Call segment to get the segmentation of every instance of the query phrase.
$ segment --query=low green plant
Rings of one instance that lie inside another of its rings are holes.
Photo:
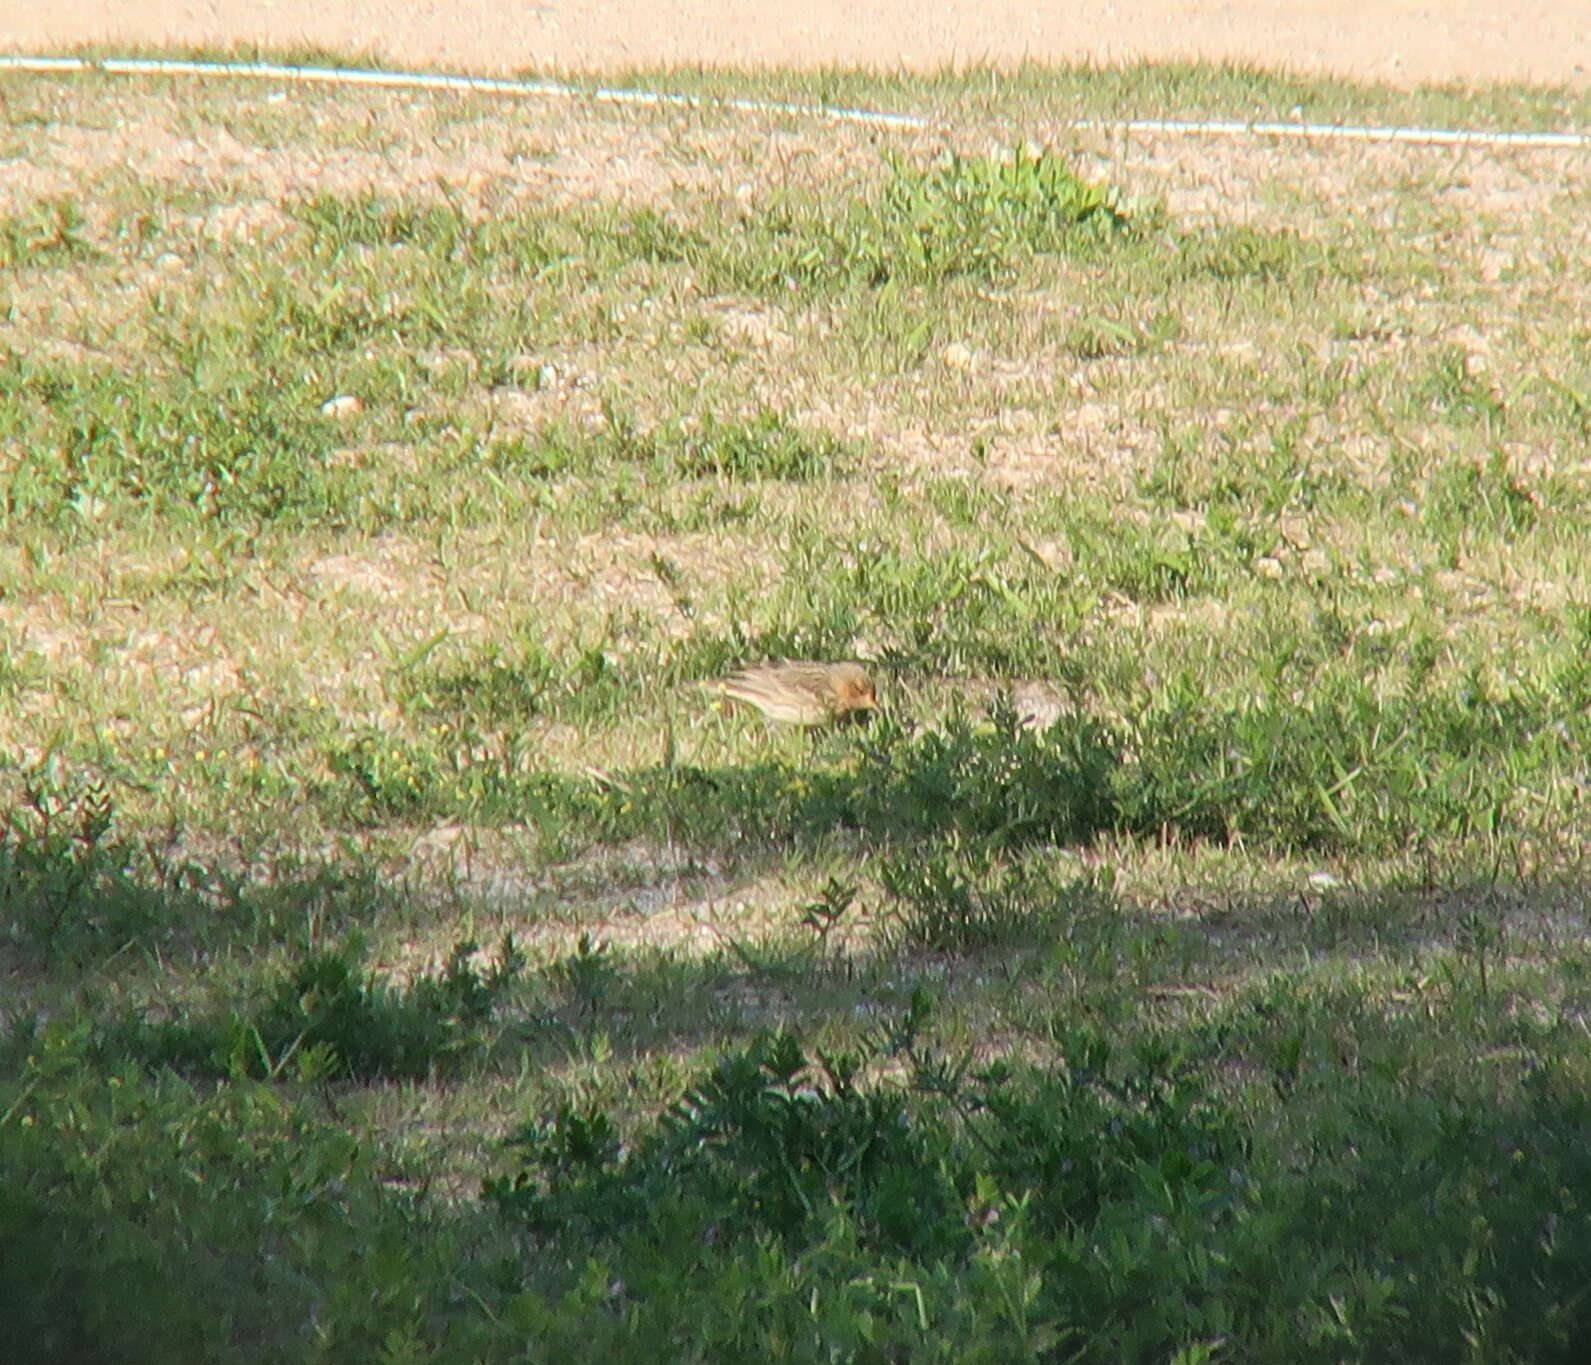
[[[1185,235],[1177,243],[1178,271],[1186,278],[1209,277],[1222,282],[1242,280],[1300,283],[1351,270],[1347,262],[1329,249],[1309,241],[1293,231],[1273,231],[1246,226],[1211,228]]]
[[[593,1012],[601,1008],[619,980],[620,973],[607,944],[592,939],[589,933],[582,933],[574,951],[566,955],[553,965],[551,976],[585,1012]]]
[[[826,946],[832,934],[850,915],[857,899],[859,889],[853,884],[831,876],[824,884],[816,898],[800,907],[799,923],[813,934],[819,948]]]
[[[525,477],[552,480],[628,466],[658,480],[718,478],[734,483],[768,480],[799,482],[833,478],[846,470],[851,462],[843,443],[824,433],[806,431],[783,413],[764,407],[747,421],[726,420],[708,413],[691,422],[678,420],[645,427],[629,413],[611,404],[605,408],[603,425],[596,432],[549,424],[531,438],[493,447],[493,466]]]
[[[0,218],[0,268],[45,267],[79,262],[100,253],[85,232],[82,210],[75,199],[63,195],[38,199],[23,213]]]
[[[521,723],[540,714],[589,723],[613,715],[633,689],[634,680],[617,670],[609,650],[611,636],[605,635],[559,655],[527,631],[510,650],[493,643],[472,654],[435,663],[424,657],[401,665],[395,689],[407,711],[417,715],[462,718],[479,725]],[[379,783],[378,775],[371,771],[372,794]]]
[[[485,1198],[531,1237],[517,1292],[538,1302],[537,1324],[556,1339],[570,1326],[572,1274],[547,1276],[547,1265],[599,1266],[613,1296],[601,1328],[624,1359],[619,1330],[688,1350],[760,1353],[774,1339],[811,1358],[852,1346],[870,1357],[1048,1359],[1058,1347],[1079,1361],[1197,1358],[1212,1351],[1330,1361],[1345,1352],[1436,1362],[1476,1337],[1530,1358],[1565,1359],[1588,1311],[1571,1259],[1588,1238],[1570,1174],[1587,1164],[1570,1136],[1585,1106],[1534,1083],[1482,1119],[1465,1113],[1456,1074],[1412,1084],[1376,1060],[1347,1076],[1302,1045],[1284,1105],[1244,1111],[1204,1083],[1197,1046],[1152,1031],[1125,1048],[1085,1025],[1056,1020],[1051,1058],[1037,1066],[974,1069],[946,1058],[925,1035],[917,1024],[881,1031],[870,1052],[830,1055],[778,1034],[727,1056],[688,1085],[679,1103],[631,1139],[600,1108],[563,1106],[520,1132],[518,1172],[487,1182]],[[1367,1041],[1390,1061],[1408,1041],[1382,1017],[1364,1015]],[[906,1069],[898,1080],[868,1080],[867,1060],[893,1055]],[[689,1275],[659,1258],[657,1247],[692,1245]],[[1327,1016],[1298,999],[1306,1031],[1329,1026]],[[847,1294],[860,1284],[894,1293]]]
[[[894,934],[903,947],[949,953],[969,953],[1035,942],[1055,933],[1068,919],[1094,902],[1093,887],[1087,878],[1060,879],[1036,861],[997,862],[988,849],[1001,846],[994,841],[963,847],[939,845],[892,856],[882,863],[879,875],[896,915]]]
[[[1133,716],[1125,742],[1137,755],[1111,782],[1120,827],[1144,832],[1169,828],[1198,839],[1263,838],[1280,847],[1379,851],[1502,831],[1512,820],[1527,818],[1514,799],[1523,788],[1569,776],[1566,761],[1583,681],[1566,674],[1558,688],[1520,679],[1510,686],[1492,685],[1475,673],[1444,685],[1417,682],[1400,695],[1382,696],[1361,671],[1332,669],[1315,674],[1308,696],[1298,700],[1279,691],[1233,704],[1214,699],[1188,674],[1171,679]]]
[[[359,1271],[364,1255],[421,1231],[412,1214],[379,1193],[362,1143],[274,1091],[254,1083],[197,1089],[168,1074],[151,1077],[135,1066],[97,1067],[86,1021],[57,1020],[37,1035],[23,1064],[0,1079],[0,1157],[10,1175],[0,1196],[0,1315],[7,1324],[10,1355],[45,1365],[95,1360],[137,1363],[163,1360],[305,1356],[313,1334],[304,1289],[330,1271],[313,1314],[341,1323],[353,1317],[333,1280],[342,1272],[355,1274],[388,1308],[365,1301],[364,1321],[396,1327],[404,1316],[389,1297],[407,1276],[386,1252]]]
[[[1478,534],[1500,535],[1511,538],[1537,527],[1544,511],[1529,486],[1510,466],[1506,453],[1495,448],[1484,459],[1452,458],[1431,469],[1419,498],[1421,517],[1426,527],[1448,547],[1454,548]]]
[[[1019,145],[1006,155],[963,156],[953,152],[927,168],[889,157],[884,185],[837,207],[809,205],[788,196],[755,220],[743,246],[711,263],[726,280],[767,292],[793,288],[809,292],[937,284],[961,276],[990,280],[1037,254],[1091,250],[1114,233],[1127,232],[1133,222],[1112,193],[1079,179],[1049,148],[1032,151]]]
[[[1002,700],[983,723],[953,715],[944,726],[903,733],[880,725],[877,736],[861,740],[863,764],[857,785],[858,823],[897,839],[946,838],[990,852],[1046,843],[1082,842],[1114,823],[1112,776],[1121,759],[1108,728],[1085,716],[1063,717],[1043,733],[1023,727],[1008,700]]]
[[[53,968],[80,966],[110,957],[130,946],[162,938],[176,925],[184,924],[214,895],[227,899],[226,882],[189,863],[160,856],[145,844],[118,834],[116,804],[106,784],[64,781],[45,764],[23,773],[19,792],[0,817],[0,921],[11,940]]]
[[[435,809],[437,793],[452,791],[453,766],[430,744],[410,743],[378,731],[340,739],[327,755],[331,771],[351,784],[371,818],[403,817]]]
[[[1457,426],[1476,422],[1489,427],[1501,423],[1506,409],[1485,380],[1473,371],[1469,354],[1460,346],[1445,346],[1430,359],[1423,377],[1409,390],[1409,401],[1423,413],[1439,415]]]
[[[361,943],[309,953],[265,988],[258,1004],[209,1013],[196,1011],[158,1022],[131,1020],[106,1032],[100,1044],[107,1057],[134,1057],[148,1067],[166,1066],[189,1074],[263,1078],[418,1078],[457,1068],[462,1058],[480,1052],[482,1031],[524,964],[511,936],[484,969],[473,962],[478,947],[472,940],[456,943],[440,973],[422,973],[404,987],[391,987],[361,969]]]
[[[1065,333],[1064,344],[1068,353],[1084,361],[1135,356],[1154,351],[1179,333],[1179,322],[1170,311],[1160,311],[1144,323],[1103,315],[1089,315],[1071,324]]]
[[[324,463],[337,435],[319,409],[327,394],[299,373],[280,374],[241,344],[207,365],[194,360],[175,373],[162,370],[133,376],[110,369],[63,369],[48,361],[26,359],[0,377],[0,429],[18,451],[0,507],[12,520],[95,518],[130,501],[180,521],[193,517],[223,521],[328,516],[351,511],[357,478]],[[205,346],[226,348],[227,342],[211,338]]]

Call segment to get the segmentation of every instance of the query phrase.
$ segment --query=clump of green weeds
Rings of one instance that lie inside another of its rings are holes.
[[[1275,847],[1381,852],[1494,836],[1531,814],[1519,801],[1520,792],[1560,788],[1573,781],[1571,757],[1585,680],[1573,669],[1554,679],[1521,679],[1499,686],[1474,673],[1446,683],[1418,674],[1403,691],[1387,696],[1361,670],[1329,669],[1316,672],[1306,696],[1292,696],[1278,688],[1242,701],[1213,698],[1193,674],[1169,678],[1131,717],[1123,742],[1136,756],[1112,780],[1117,825],[1138,834],[1171,829],[1193,839],[1260,839]]]
[[[58,265],[79,262],[99,253],[84,231],[84,217],[78,203],[70,197],[54,196],[38,200],[23,213],[0,218],[0,268],[20,268]]]
[[[325,395],[300,373],[278,374],[250,353],[250,341],[210,335],[193,346],[215,352],[208,364],[190,355],[179,370],[128,374],[108,369],[63,367],[51,361],[26,360],[0,373],[0,435],[13,441],[20,457],[10,470],[0,508],[9,519],[77,523],[127,504],[141,504],[177,521],[192,517],[224,521],[287,518],[313,519],[352,512],[359,480],[349,471],[330,468],[323,460],[337,442],[333,424],[319,412]]]
[[[1118,760],[1108,730],[1086,717],[1066,717],[1042,735],[1022,727],[1010,705],[997,708],[986,722],[953,715],[944,726],[905,734],[880,726],[878,736],[862,740],[863,764],[858,780],[859,821],[901,839],[948,836],[992,850],[1010,849],[1040,842],[1066,843],[1086,840],[1112,822],[1111,774]]]
[[[593,431],[550,423],[533,436],[494,445],[491,458],[495,468],[538,480],[553,480],[620,467],[634,468],[658,480],[718,478],[731,482],[805,482],[835,478],[849,468],[853,460],[843,444],[829,434],[804,430],[786,414],[765,407],[747,420],[726,420],[707,412],[693,421],[675,420],[648,427],[638,423],[632,415],[610,404],[605,407],[603,427]]]
[[[1064,346],[1069,354],[1086,361],[1136,356],[1151,353],[1180,333],[1180,323],[1175,314],[1163,309],[1145,321],[1127,320],[1103,314],[1089,314],[1068,325],[1064,338]]]
[[[1354,270],[1340,252],[1308,240],[1294,231],[1237,226],[1212,228],[1184,235],[1177,242],[1177,271],[1184,278],[1207,277],[1225,283],[1251,280],[1261,282],[1305,281],[1333,274],[1353,276]]]
[[[1506,408],[1484,379],[1474,372],[1469,354],[1461,346],[1452,345],[1441,348],[1429,361],[1424,372],[1408,391],[1408,399],[1412,411],[1421,415],[1437,414],[1453,425],[1477,423],[1487,427],[1499,426],[1506,414]]]
[[[488,1184],[486,1194],[502,1209],[543,1234],[563,1236],[579,1226],[600,1237],[649,1220],[648,1206],[670,1187],[679,1214],[714,1218],[721,1236],[736,1240],[770,1234],[796,1246],[821,1233],[826,1218],[836,1212],[855,1219],[860,1246],[892,1254],[959,1257],[974,1247],[977,1228],[966,1219],[965,1201],[977,1182],[954,1166],[971,1155],[965,1141],[1026,1168],[1036,1159],[1037,1108],[1004,1069],[974,1075],[923,1037],[930,1011],[921,1000],[853,1053],[809,1052],[792,1033],[772,1034],[728,1055],[691,1083],[649,1136],[625,1149],[616,1126],[600,1112],[561,1107],[546,1121],[528,1124],[516,1141],[524,1154],[517,1174]],[[1118,1139],[1154,1145],[1167,1134],[1133,1133],[1128,1114],[1148,1096],[1171,1093],[1152,1072],[1113,1091],[1102,1075],[1057,1091],[1092,1118],[1123,1101]],[[1099,1155],[1075,1171],[1070,1190],[1050,1189],[1045,1196],[1057,1214],[1095,1178],[1088,1200],[1094,1207],[1109,1191],[1108,1163]],[[1200,1127],[1202,1109],[1189,1089],[1174,1106],[1138,1110],[1151,1131],[1160,1125]],[[912,1087],[867,1079],[868,1063],[888,1058],[905,1067]],[[1064,1120],[1047,1130],[1050,1140],[1068,1141]],[[1220,1141],[1212,1127],[1195,1144]]]
[[[590,723],[606,717],[622,706],[635,681],[615,664],[605,637],[558,654],[527,630],[510,647],[492,643],[470,654],[433,664],[418,660],[400,669],[395,689],[406,710],[416,715],[458,716],[481,725],[501,725],[544,715]],[[374,797],[384,784],[382,776],[366,764],[368,791]]]
[[[0,922],[14,941],[27,944],[47,964],[80,963],[109,956],[133,942],[156,935],[201,909],[213,884],[198,868],[169,861],[116,832],[116,805],[106,785],[91,781],[65,783],[42,767],[24,774],[18,792],[0,816]]]
[[[1573,1191],[1588,1162],[1575,1135],[1586,1108],[1544,1070],[1499,1105],[1468,1108],[1463,1073],[1407,1078],[1412,1033],[1362,1000],[1330,1001],[1276,982],[1264,997],[1238,1003],[1203,1031],[1150,1028],[1122,1043],[1085,1021],[1055,1017],[1042,1061],[977,1068],[930,1039],[922,1000],[851,1052],[809,1048],[789,1033],[763,1037],[698,1074],[662,1118],[632,1133],[599,1106],[564,1103],[522,1129],[518,1170],[487,1182],[485,1198],[533,1240],[515,1284],[540,1305],[535,1321],[561,1341],[573,1328],[569,1275],[546,1278],[546,1265],[599,1266],[614,1308],[605,1321],[623,1358],[619,1332],[749,1354],[775,1338],[817,1357],[863,1343],[887,1355],[1042,1359],[1061,1346],[1077,1361],[1209,1358],[1217,1342],[1248,1356],[1280,1351],[1326,1362],[1348,1348],[1434,1363],[1475,1334],[1499,1346],[1560,1359],[1587,1316],[1572,1258],[1588,1241]],[[1252,1036],[1254,1053],[1269,1056],[1285,1088],[1238,1103],[1208,1070],[1216,1046]],[[1330,1043],[1343,1009],[1359,1021],[1364,1057],[1356,1064]],[[688,1278],[658,1247],[693,1246]]]
[[[454,1067],[481,1048],[481,1034],[504,995],[522,972],[524,961],[511,937],[506,937],[494,959],[477,966],[475,941],[457,942],[440,972],[422,973],[404,987],[390,987],[362,969],[363,946],[356,938],[345,946],[308,953],[263,990],[259,1004],[207,1015],[199,1013],[157,1022],[134,1020],[106,1032],[101,1045],[107,1056],[135,1058],[147,1066],[213,1076],[314,1079],[423,1078]]]
[[[879,876],[895,916],[890,939],[907,948],[949,953],[967,953],[1015,946],[1051,938],[1071,919],[1095,906],[1098,898],[1088,876],[1061,877],[1038,859],[1001,860],[992,850],[1002,846],[994,843],[958,847],[951,841],[888,856],[880,865]]]
[[[925,169],[891,157],[883,187],[839,207],[807,205],[787,198],[751,224],[743,250],[716,263],[730,281],[762,291],[793,288],[813,292],[859,287],[875,289],[891,284],[927,285],[962,276],[991,280],[1036,254],[1089,250],[1112,233],[1125,231],[1132,221],[1113,193],[1079,179],[1052,151],[1018,146],[1008,155],[965,156],[952,152]]]
[[[280,1087],[249,1081],[195,1085],[166,1072],[151,1075],[132,1063],[101,1067],[88,1020],[61,1016],[38,1032],[17,1067],[0,1078],[0,1160],[9,1174],[0,1203],[0,1311],[18,1353],[41,1365],[112,1359],[140,1365],[166,1360],[302,1358],[312,1339],[368,1358],[415,1327],[415,1311],[444,1280],[459,1251],[439,1221],[383,1188],[376,1150]]]
[[[608,945],[592,939],[589,933],[582,933],[574,950],[554,963],[550,974],[554,982],[566,992],[582,1011],[592,1013],[600,1008],[620,981],[620,970]]]

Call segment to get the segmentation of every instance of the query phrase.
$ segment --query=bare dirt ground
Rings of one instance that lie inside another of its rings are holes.
[[[391,63],[476,71],[604,71],[660,65],[815,67],[832,64],[918,70],[973,63],[1060,62],[1190,58],[1242,60],[1277,69],[1355,76],[1404,84],[1451,80],[1517,80],[1582,87],[1591,82],[1591,0],[1303,0],[1117,0],[1113,3],[1035,5],[1017,0],[880,0],[863,7],[846,0],[811,0],[797,7],[759,0],[209,0],[0,0],[0,49],[36,53],[62,51],[85,42],[114,44],[299,45],[377,54]]]

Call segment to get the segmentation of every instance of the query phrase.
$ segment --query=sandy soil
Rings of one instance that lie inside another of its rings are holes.
[[[373,52],[404,65],[478,71],[598,71],[659,64],[934,67],[968,62],[1061,61],[1193,57],[1247,60],[1274,68],[1356,75],[1404,84],[1453,79],[1518,79],[1583,87],[1591,82],[1591,0],[1194,0],[1116,0],[1112,3],[1038,3],[1034,0],[872,0],[809,0],[794,6],[775,0],[47,0],[0,0],[0,48],[37,53],[63,51],[85,41],[150,44],[305,44],[349,52]]]

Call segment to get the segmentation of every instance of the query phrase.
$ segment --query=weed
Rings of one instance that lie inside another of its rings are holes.
[[[1179,269],[1188,278],[1207,276],[1221,282],[1243,281],[1306,283],[1329,273],[1340,273],[1348,267],[1331,253],[1289,231],[1271,232],[1249,227],[1234,227],[1189,234],[1178,242]]]
[[[352,1343],[381,1339],[413,1324],[399,1305],[420,1266],[402,1247],[426,1234],[427,1220],[381,1190],[364,1144],[281,1094],[251,1082],[196,1089],[167,1074],[149,1078],[133,1068],[97,1069],[82,1021],[59,1020],[42,1031],[23,1065],[0,1084],[0,1152],[13,1177],[0,1204],[0,1239],[5,1247],[0,1307],[30,1359],[49,1363],[115,1358],[133,1362],[221,1356],[242,1349],[261,1358],[302,1352],[311,1334]],[[354,1277],[342,1285],[326,1279],[309,1308],[302,1293],[333,1265]]]
[[[37,201],[26,213],[0,219],[0,268],[62,265],[81,261],[99,253],[84,233],[84,218],[76,201],[68,197],[51,197]]]
[[[787,197],[757,223],[751,247],[719,261],[716,268],[729,281],[764,292],[793,288],[804,291],[935,284],[963,275],[992,280],[1034,254],[1088,250],[1129,226],[1129,218],[1110,193],[1080,180],[1048,148],[1033,152],[1019,146],[1007,156],[964,157],[951,152],[937,165],[923,169],[892,157],[883,190],[825,210]]]
[[[1433,412],[1456,424],[1479,422],[1488,426],[1497,425],[1504,415],[1504,408],[1488,386],[1472,372],[1469,354],[1461,347],[1448,345],[1432,358],[1425,373],[1410,391],[1410,401],[1426,412]]]
[[[1452,459],[1433,470],[1425,486],[1421,514],[1432,533],[1452,545],[1482,526],[1497,534],[1511,537],[1529,530],[1536,524],[1541,512],[1531,492],[1510,468],[1506,455],[1495,448],[1485,460]]]
[[[1088,316],[1070,325],[1065,333],[1064,346],[1069,353],[1085,361],[1141,355],[1153,351],[1179,334],[1179,322],[1172,313],[1161,311],[1145,323],[1122,321],[1106,316]]]
[[[1034,940],[1053,932],[1087,889],[1084,881],[1061,886],[1045,871],[1024,863],[1003,867],[991,866],[986,853],[936,851],[891,859],[881,869],[882,884],[896,904],[899,917],[897,931],[903,945],[947,953],[975,952]]]
[[[226,899],[225,884],[193,865],[167,859],[116,832],[116,805],[105,785],[66,783],[46,769],[35,768],[24,775],[20,797],[0,818],[0,918],[13,942],[24,944],[45,963],[57,969],[110,958],[131,945],[163,938],[213,899]]]
[[[617,981],[619,975],[606,944],[593,941],[588,933],[582,933],[575,951],[555,964],[552,974],[555,980],[565,988],[583,1010],[590,1012],[601,1008]]]
[[[801,907],[799,923],[813,933],[820,948],[826,945],[831,934],[849,916],[858,894],[857,887],[832,877],[825,882],[818,896]]]
[[[1,385],[8,402],[0,407],[0,432],[18,444],[21,453],[7,486],[3,510],[15,523],[38,518],[69,524],[84,508],[109,508],[131,499],[177,520],[326,515],[349,506],[350,479],[327,469],[321,460],[333,444],[332,431],[318,411],[322,394],[297,378],[278,384],[275,373],[251,371],[246,355],[232,350],[215,369],[194,365],[181,374],[134,378],[110,371],[59,371],[44,363],[23,362]]]
[[[362,943],[309,953],[266,989],[257,1007],[152,1023],[130,1020],[106,1033],[100,1047],[108,1057],[134,1057],[147,1066],[215,1076],[276,1078],[285,1075],[307,1081],[325,1078],[410,1078],[430,1076],[455,1067],[480,1047],[479,1033],[524,965],[510,936],[484,971],[471,962],[478,946],[470,940],[456,943],[441,973],[420,975],[404,989],[392,988],[361,972]]]

